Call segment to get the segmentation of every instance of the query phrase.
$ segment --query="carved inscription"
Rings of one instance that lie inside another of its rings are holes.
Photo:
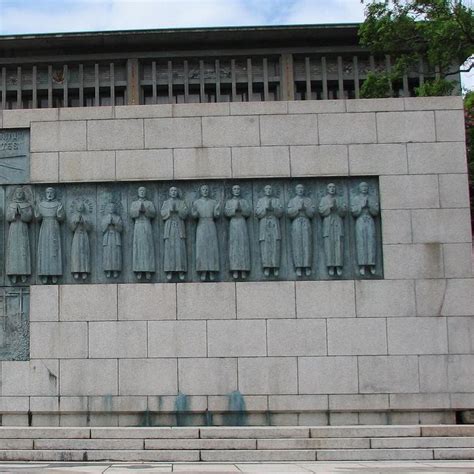
[[[3,274],[0,273],[0,284],[22,286],[32,283],[104,283],[108,282],[211,281],[382,278],[379,199],[377,178],[337,179],[259,180],[165,183],[148,182],[146,187],[134,184],[119,183],[60,185],[56,187],[14,186],[0,188],[0,202],[4,202],[4,215],[0,214],[4,226],[6,239]]]
[[[0,360],[29,360],[29,292],[27,288],[4,288],[0,287]]]
[[[15,130],[13,129],[0,131],[0,184],[16,184],[27,183],[29,179],[29,130]]]

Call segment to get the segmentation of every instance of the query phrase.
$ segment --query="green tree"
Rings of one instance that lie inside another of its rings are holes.
[[[466,138],[467,159],[469,176],[469,182],[471,205],[471,220],[474,229],[474,155],[474,91],[472,91],[467,93],[464,99],[465,122]]]
[[[388,78],[388,89],[381,94],[381,80],[387,85],[385,78],[379,77],[377,82],[372,76],[367,78],[368,83],[360,92],[367,97],[380,97],[390,93],[390,82],[400,79],[405,72],[418,63],[421,58],[427,61],[431,70],[437,70],[438,74],[436,79],[427,81],[417,91],[417,95],[449,95],[454,87],[453,76],[459,73],[468,71],[474,67],[474,11],[467,3],[460,0],[360,0],[366,4],[365,19],[359,29],[360,43],[376,55],[390,54],[395,60],[393,69]]]

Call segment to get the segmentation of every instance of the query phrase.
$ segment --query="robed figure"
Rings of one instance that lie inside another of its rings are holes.
[[[311,198],[304,196],[304,185],[298,184],[295,188],[296,196],[289,201],[287,213],[289,218],[292,220],[291,227],[291,237],[293,260],[297,276],[302,276],[303,270],[307,276],[311,276],[312,258],[312,227],[311,220],[314,216],[316,211],[315,206]]]
[[[239,185],[232,186],[232,198],[226,202],[224,212],[226,217],[230,219],[229,230],[229,264],[230,270],[234,279],[239,279],[239,273],[244,280],[250,271],[250,247],[247,223],[247,219],[251,214],[251,207],[249,203],[246,199],[241,198],[241,189]]]
[[[84,202],[80,202],[75,210],[70,217],[70,227],[73,232],[73,236],[71,248],[71,263],[70,268],[74,279],[81,279],[86,280],[91,271],[89,230],[90,232],[92,225],[87,218],[87,210]]]
[[[65,217],[65,212],[62,203],[56,199],[56,193],[53,187],[46,188],[45,197],[46,199],[40,202],[35,212],[36,219],[41,222],[38,241],[37,262],[37,271],[42,283],[45,285],[50,277],[52,283],[56,284],[59,276],[63,274],[62,265],[62,251],[60,229],[60,222],[64,221]]]
[[[15,190],[13,198],[6,210],[6,220],[10,223],[8,235],[6,261],[6,272],[14,285],[19,278],[23,283],[27,281],[29,275],[31,275],[31,256],[29,234],[29,223],[32,221],[34,212],[31,203],[27,201],[24,189],[20,187]]]
[[[330,183],[327,187],[327,194],[320,200],[319,207],[319,212],[323,220],[323,236],[326,266],[330,276],[342,276],[343,260],[344,223],[342,217],[347,213],[347,206],[336,196],[336,187],[334,183]]]
[[[283,215],[284,211],[283,207],[279,199],[273,196],[273,192],[271,184],[264,187],[264,196],[258,200],[256,208],[256,214],[259,220],[259,236],[260,250],[262,265],[264,271],[264,275],[268,277],[272,271],[274,276],[278,276],[279,272],[281,253],[281,238],[280,219]]]
[[[185,220],[188,215],[188,209],[184,200],[180,199],[178,188],[173,186],[169,190],[169,194],[170,198],[163,203],[161,210],[161,218],[165,221],[164,232],[164,269],[167,279],[171,280],[174,274],[178,274],[180,280],[184,280],[187,269],[186,242],[186,237]]]
[[[193,202],[191,214],[197,220],[196,237],[196,270],[203,282],[209,273],[209,280],[215,280],[215,273],[219,271],[219,258],[217,232],[215,221],[220,215],[220,204],[215,200],[209,198],[209,189],[207,185],[200,186],[200,198]]]
[[[356,220],[355,229],[357,262],[359,267],[359,273],[365,276],[366,266],[371,274],[375,274],[376,256],[376,241],[374,217],[379,214],[379,206],[378,201],[375,196],[369,195],[369,185],[365,182],[359,183],[359,194],[354,197],[352,201],[351,211]]]
[[[138,200],[132,202],[130,210],[130,216],[134,221],[133,244],[133,261],[132,268],[138,280],[144,278],[150,280],[152,275],[155,271],[155,255],[152,228],[151,221],[156,217],[156,210],[154,204],[150,201],[146,199],[146,188],[141,186],[138,190]]]
[[[112,202],[107,205],[106,212],[101,221],[101,229],[103,234],[102,241],[103,255],[102,253],[103,268],[107,278],[117,278],[122,270],[122,239],[121,235],[123,231],[123,222],[121,217],[117,212],[116,204]]]

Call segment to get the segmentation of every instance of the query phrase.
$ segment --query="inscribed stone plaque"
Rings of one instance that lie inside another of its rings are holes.
[[[0,360],[29,360],[29,291],[25,288],[0,288]]]
[[[29,130],[17,129],[0,131],[0,184],[16,184],[27,183],[29,179],[29,161],[30,157],[29,150]]]

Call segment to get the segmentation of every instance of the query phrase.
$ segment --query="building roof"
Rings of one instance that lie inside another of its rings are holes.
[[[358,42],[357,32],[359,24],[330,24],[308,25],[193,28],[112,31],[46,34],[4,35],[0,37],[0,57],[6,58],[10,57],[67,54],[110,53],[140,51],[195,50],[216,48],[220,49],[235,48],[264,48],[326,46],[355,46]]]

